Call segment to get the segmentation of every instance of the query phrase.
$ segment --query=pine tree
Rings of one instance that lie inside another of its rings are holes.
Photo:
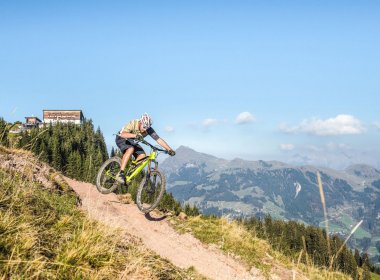
[[[350,275],[354,278],[352,279],[356,279],[358,274],[356,261],[350,250],[349,250],[346,248],[342,251],[340,260],[341,262],[339,265],[339,270],[346,274]]]
[[[50,144],[52,152],[52,166],[58,170],[62,170],[61,161],[61,156],[60,151],[59,142],[58,138],[54,137],[55,138],[52,138],[49,144]]]
[[[68,158],[68,163],[66,167],[66,172],[67,176],[74,178],[79,178],[81,174],[81,158],[78,151],[72,151]]]
[[[85,122],[81,125],[59,123],[54,125],[50,124],[46,127],[39,129],[33,129],[18,136],[19,140],[13,136],[14,142],[17,146],[29,149],[34,153],[42,160],[50,164],[55,168],[76,179],[81,180],[85,180],[91,182],[95,182],[95,177],[100,166],[108,157],[105,140],[99,127],[95,133],[91,119]],[[6,122],[0,119],[0,130],[5,128]],[[0,134],[0,143],[4,144],[4,140],[1,140],[1,132]],[[8,138],[4,136],[3,139]]]
[[[116,155],[113,145],[112,147],[110,155],[110,158],[114,157]]]
[[[363,253],[361,257],[362,261],[362,267],[367,266],[368,266],[370,269],[371,265],[368,254],[367,253]]]
[[[355,249],[355,253],[354,254],[355,260],[357,264],[357,266],[361,267],[362,266],[362,262],[360,254],[358,250],[359,249]]]
[[[352,250],[346,250],[347,269],[347,273],[352,276],[353,280],[358,279],[358,267],[354,256],[351,251]]]
[[[188,204],[186,204],[184,209],[184,213],[187,213],[185,214],[190,215],[191,211],[191,206]]]
[[[363,270],[361,279],[364,280],[370,280],[372,279],[369,267],[365,264],[363,266]]]
[[[24,131],[19,134],[20,138],[17,144],[15,145],[19,148],[27,148],[27,145],[30,144],[31,139],[29,133],[26,131]]]
[[[0,118],[0,144],[6,146],[10,145],[9,144],[8,137],[9,130],[9,126],[7,122],[2,118]]]
[[[315,265],[323,267],[328,267],[330,264],[330,260],[327,251],[327,246],[326,231],[325,231],[314,226],[306,226],[293,221],[286,222],[274,220],[268,214],[263,220],[253,217],[243,221],[243,223],[249,231],[256,237],[267,239],[271,243],[272,247],[277,249],[286,255],[295,258],[299,257],[300,251],[304,249],[302,237],[305,237],[307,253]],[[356,260],[351,250],[344,246],[334,263],[334,270],[340,270],[352,276],[353,279],[358,279],[358,270]],[[344,241],[335,235],[330,238],[331,248],[331,254],[335,256],[337,252],[341,247]],[[300,261],[306,262],[305,257]]]
[[[264,221],[264,225],[265,233],[269,238],[271,241],[272,231],[272,217],[270,215],[266,215]]]
[[[49,152],[50,152],[45,143],[45,141],[41,141],[41,144],[39,146],[38,153],[35,154],[39,154],[38,155],[42,161],[49,162]]]

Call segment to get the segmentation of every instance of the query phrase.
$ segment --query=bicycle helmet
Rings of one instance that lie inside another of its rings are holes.
[[[141,116],[140,121],[144,129],[148,129],[152,124],[152,120],[150,116],[146,113],[145,113]]]

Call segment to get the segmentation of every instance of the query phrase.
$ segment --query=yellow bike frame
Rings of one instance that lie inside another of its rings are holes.
[[[129,183],[135,177],[148,165],[148,170],[150,170],[150,165],[153,160],[157,167],[157,163],[155,160],[157,157],[157,153],[156,151],[152,151],[148,156],[143,159],[139,160],[140,161],[131,160],[130,159],[131,163],[129,163],[126,168],[128,168],[128,165],[132,169],[130,174],[127,174],[126,178],[126,182]]]

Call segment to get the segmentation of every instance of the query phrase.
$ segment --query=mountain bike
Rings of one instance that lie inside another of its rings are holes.
[[[157,207],[161,200],[165,192],[166,180],[164,173],[158,169],[158,162],[155,160],[160,152],[167,153],[167,151],[152,145],[144,140],[136,141],[136,143],[140,142],[148,146],[152,149],[151,153],[145,157],[137,161],[132,159],[130,159],[124,171],[125,173],[126,182],[127,187],[138,174],[143,173],[143,177],[138,188],[137,193],[136,202],[139,209],[144,213],[148,213]],[[96,186],[99,192],[106,194],[113,192],[121,185],[116,179],[117,174],[120,172],[121,164],[121,157],[116,156],[109,159],[103,163],[98,172],[96,180]]]

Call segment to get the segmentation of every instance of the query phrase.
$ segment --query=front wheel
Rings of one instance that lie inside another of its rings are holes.
[[[98,172],[96,182],[96,186],[99,192],[103,194],[107,194],[112,192],[118,187],[120,183],[116,181],[116,177],[121,167],[121,159],[118,157],[112,157],[103,163]]]
[[[137,196],[137,205],[140,210],[144,213],[148,213],[154,209],[158,206],[165,192],[166,180],[164,173],[158,170],[149,170],[144,176],[142,180],[138,189]]]

